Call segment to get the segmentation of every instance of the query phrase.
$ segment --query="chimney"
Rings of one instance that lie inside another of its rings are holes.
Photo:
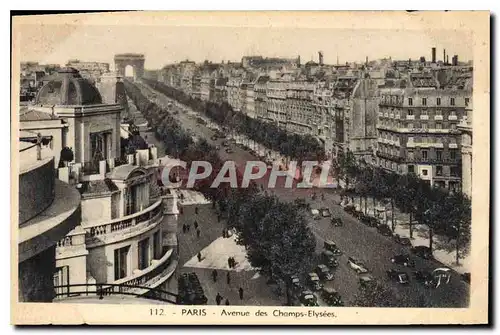
[[[323,52],[321,51],[318,52],[319,56],[319,65],[322,66],[323,66]]]
[[[449,64],[449,55],[447,55],[446,58],[446,64]]]
[[[447,50],[443,49],[443,63],[446,63],[446,51]]]
[[[366,64],[368,67],[368,56],[366,56]]]
[[[432,63],[436,63],[436,49],[434,46],[432,49]]]

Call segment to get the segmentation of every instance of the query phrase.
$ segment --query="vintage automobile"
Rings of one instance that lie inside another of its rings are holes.
[[[324,287],[321,291],[320,295],[324,302],[329,306],[344,306],[344,304],[340,295],[335,289],[331,288],[326,288]]]
[[[348,260],[347,264],[358,273],[360,274],[365,273],[369,272],[368,271],[366,267],[362,261],[353,257],[349,257]]]
[[[395,234],[394,237],[394,241],[395,239],[396,243],[407,246],[411,246],[411,241],[410,239],[406,237],[402,237],[398,234]]]
[[[229,147],[229,143],[227,141],[223,141],[222,144],[224,147]]]
[[[384,236],[392,236],[392,232],[390,228],[387,224],[381,224],[379,225],[378,225],[377,229],[380,234]]]
[[[331,224],[336,227],[340,227],[343,226],[343,222],[341,218],[339,217],[332,217],[331,220]]]
[[[433,258],[432,253],[429,247],[425,246],[417,246],[412,248],[411,247],[411,252],[416,255],[420,257],[425,259],[429,259]]]
[[[348,205],[343,208],[345,212],[350,213],[348,214],[353,214],[356,210],[355,206],[353,205]]]
[[[391,258],[391,262],[395,264],[403,265],[409,267],[415,267],[415,263],[414,260],[411,259],[409,255],[405,254],[399,254],[401,255],[396,255]]]
[[[316,272],[321,280],[324,280],[329,281],[334,279],[334,275],[333,274],[328,267],[324,264],[319,264],[316,268]]]
[[[234,151],[234,150],[230,148],[226,148],[225,152],[230,154],[235,152]]]
[[[332,252],[328,250],[324,250],[321,254],[321,261],[323,262],[328,266],[332,268],[337,268],[339,264],[338,261],[335,256]]]
[[[318,306],[318,304],[317,299],[313,292],[307,290],[302,292],[299,298],[300,301],[302,306],[306,306],[311,307]]]
[[[422,284],[427,287],[435,286],[434,279],[431,272],[429,271],[423,270],[419,270],[413,272],[414,277],[417,282]]]
[[[327,208],[321,208],[320,211],[321,216],[324,217],[331,217],[331,213],[329,209]]]
[[[301,290],[302,289],[302,285],[301,285],[299,277],[295,275],[291,276],[290,278],[292,289],[292,290],[296,292]]]
[[[325,240],[324,243],[324,249],[333,253],[334,256],[338,256],[342,255],[342,251],[337,247],[335,242],[329,240]]]
[[[221,146],[220,145],[216,145],[215,148],[216,150],[220,150],[221,148]]]
[[[320,290],[323,286],[321,282],[320,283],[320,279],[316,273],[312,272],[307,275],[307,283],[310,288],[315,291]]]
[[[376,227],[380,224],[379,223],[378,219],[371,216],[365,215],[363,214],[360,219],[362,223],[370,227]]]
[[[386,272],[389,278],[390,279],[400,284],[409,284],[409,277],[407,273],[402,271],[394,270],[396,269],[392,269],[387,271]]]
[[[314,220],[320,220],[321,218],[321,217],[320,213],[318,209],[311,209],[311,215],[312,215]]]
[[[373,282],[374,282],[374,277],[368,274],[362,274],[364,275],[360,275],[358,280],[360,285],[360,286],[365,287],[369,285]]]

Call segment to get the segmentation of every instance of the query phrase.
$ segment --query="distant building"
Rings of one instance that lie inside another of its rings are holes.
[[[71,68],[77,69],[82,77],[90,80],[94,83],[98,82],[98,81],[102,74],[107,73],[110,71],[109,63],[93,62],[83,62],[79,60],[75,59],[76,60],[69,60],[66,65],[66,67]]]

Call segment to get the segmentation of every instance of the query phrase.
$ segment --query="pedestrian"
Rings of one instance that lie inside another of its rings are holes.
[[[226,305],[230,305],[229,301],[226,297],[225,304]]]
[[[195,229],[198,229],[198,223],[195,219],[194,224]]]
[[[198,261],[201,262],[202,256],[201,257],[201,253],[200,251],[197,255]]]
[[[198,207],[195,207],[195,214],[198,214]]]
[[[232,265],[231,257],[229,257],[228,260],[228,267],[231,268],[232,268],[231,264]]]
[[[226,275],[227,283],[229,286],[231,281],[230,275],[230,272],[227,272],[227,277]]]
[[[218,281],[217,280],[217,276],[218,274],[216,269],[215,268],[212,272],[212,277],[214,282]]]
[[[321,198],[324,202],[325,198],[324,194],[323,193],[321,196]]]
[[[224,228],[222,234],[223,238],[226,238],[227,237],[227,233],[226,228]]]
[[[180,213],[182,216],[183,212],[183,207],[180,207]]]
[[[191,231],[190,230],[190,224],[187,224],[187,232]]]
[[[185,223],[184,225],[183,223],[182,231],[183,229],[183,233],[186,233],[187,228]]]
[[[231,257],[231,267],[234,268],[236,264],[236,262],[234,258],[235,257]]]
[[[216,301],[217,305],[221,305],[220,304],[223,298],[222,297],[218,292],[216,296]]]
[[[219,214],[217,214],[217,219],[219,224],[221,220],[221,215]]]
[[[239,290],[239,294],[240,300],[243,300],[243,288],[240,287]]]
[[[197,238],[200,238],[201,232],[198,228],[196,231],[197,231]]]

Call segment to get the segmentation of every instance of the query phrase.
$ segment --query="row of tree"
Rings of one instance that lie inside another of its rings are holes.
[[[194,98],[182,91],[153,80],[143,79],[144,82],[159,92],[189,107],[197,112],[202,113],[221,126],[226,127],[230,130],[240,134],[244,134],[252,140],[280,153],[286,157],[300,161],[305,160],[316,160],[321,161],[325,159],[325,154],[324,147],[315,137],[308,135],[300,135],[287,132],[275,124],[252,118],[242,112],[236,111],[226,102],[222,103],[209,102],[205,102],[197,98]]]
[[[179,158],[186,162],[189,169],[192,162],[198,160],[210,162],[213,168],[212,175],[196,182],[195,189],[199,191],[210,200],[227,219],[227,226],[237,231],[237,242],[246,247],[249,262],[263,274],[267,276],[274,282],[284,283],[287,294],[287,303],[291,304],[290,285],[290,276],[295,275],[300,275],[307,272],[312,261],[316,242],[301,209],[297,204],[280,202],[276,197],[260,194],[256,184],[252,184],[247,188],[231,188],[229,183],[222,183],[217,189],[210,186],[224,163],[215,147],[210,145],[205,139],[197,142],[187,141],[175,134],[178,145],[176,152]],[[158,108],[155,104],[151,103],[133,83],[126,82],[127,93],[147,120],[152,124],[156,131],[158,138],[163,140],[168,148],[171,140],[166,134],[172,131],[176,134],[178,125],[170,116],[169,112]],[[238,185],[241,185],[242,171],[237,170]],[[160,113],[167,115],[162,117]]]
[[[369,197],[373,198],[373,207],[375,207],[375,201],[388,201],[391,207],[391,213],[392,231],[395,227],[394,213],[396,208],[409,215],[410,237],[413,237],[413,227],[416,222],[426,225],[429,231],[429,248],[433,250],[433,235],[437,234],[448,238],[448,242],[455,241],[456,260],[459,264],[459,259],[468,253],[470,245],[471,215],[471,200],[464,194],[460,192],[451,192],[441,187],[431,187],[429,183],[412,174],[401,175],[394,172],[390,172],[380,167],[356,160],[352,152],[341,153],[333,163],[334,174],[340,179],[344,179],[346,186],[345,196],[359,195],[360,208],[364,199],[365,214]]]

